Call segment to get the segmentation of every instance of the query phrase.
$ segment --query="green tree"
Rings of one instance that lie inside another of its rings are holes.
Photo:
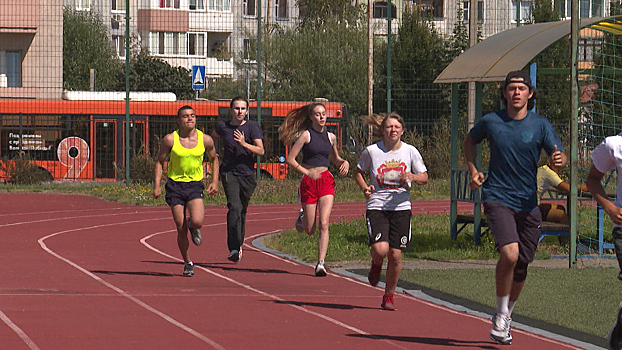
[[[68,90],[90,90],[90,69],[95,69],[95,90],[100,91],[112,90],[117,84],[118,75],[122,70],[122,66],[113,49],[108,35],[108,31],[99,14],[87,11],[77,11],[65,6],[63,13],[63,66],[64,88]]]
[[[183,67],[173,67],[165,61],[156,57],[150,56],[148,49],[142,48],[137,56],[130,56],[130,91],[137,91],[166,92],[174,92],[179,100],[187,100],[194,99],[195,92],[192,89],[191,72],[187,69]],[[120,84],[119,89],[125,89],[124,71],[120,78]]]
[[[304,101],[319,97],[348,104],[350,113],[355,115],[366,111],[367,41],[366,27],[362,25],[365,16],[360,7],[352,6],[349,0],[322,0],[318,1],[300,0],[301,12],[300,24],[294,28],[284,28],[277,25],[267,28],[263,34],[262,53],[263,70],[265,78],[262,88],[262,98],[268,100],[300,100]]]
[[[447,86],[432,83],[452,59],[449,48],[451,45],[436,30],[432,22],[419,12],[404,13],[399,28],[398,34],[392,44],[392,94],[393,100],[392,109],[404,117],[407,123],[427,124],[432,125],[436,120],[449,115],[448,92]],[[425,133],[429,130],[418,130]]]

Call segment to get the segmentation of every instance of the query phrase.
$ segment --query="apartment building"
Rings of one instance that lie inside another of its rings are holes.
[[[5,0],[0,2],[0,98],[60,98],[62,91],[62,45],[62,0]]]

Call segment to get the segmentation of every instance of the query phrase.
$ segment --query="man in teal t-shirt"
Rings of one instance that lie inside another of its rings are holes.
[[[542,148],[550,155],[552,163],[563,168],[567,162],[560,140],[548,119],[530,111],[534,104],[537,93],[528,74],[521,71],[512,71],[506,77],[501,93],[502,101],[507,105],[505,109],[486,115],[473,127],[464,140],[464,153],[471,180],[470,185],[473,191],[483,187],[484,209],[500,257],[496,267],[496,282],[497,310],[492,320],[491,338],[501,344],[509,344],[513,341],[510,332],[511,314],[526,279],[528,265],[533,259],[537,247],[542,219],[537,204],[537,166]],[[484,140],[488,140],[491,154],[488,174],[488,178],[476,168],[475,162],[477,151],[476,145]]]

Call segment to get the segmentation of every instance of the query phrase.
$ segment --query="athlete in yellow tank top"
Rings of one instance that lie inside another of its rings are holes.
[[[196,117],[194,109],[189,106],[183,106],[178,110],[177,119],[179,129],[165,136],[160,146],[155,167],[155,182],[154,197],[158,198],[161,194],[161,183],[165,160],[169,158],[166,188],[166,203],[170,206],[178,234],[177,241],[184,263],[183,275],[189,277],[194,275],[194,266],[190,258],[188,232],[190,232],[194,244],[198,246],[202,243],[202,237],[199,229],[203,226],[205,208],[203,198],[204,187],[203,159],[206,152],[211,160],[212,181],[208,186],[206,192],[212,196],[218,191],[219,165],[218,157],[215,150],[213,139],[196,128]],[[188,212],[189,217],[185,218]]]

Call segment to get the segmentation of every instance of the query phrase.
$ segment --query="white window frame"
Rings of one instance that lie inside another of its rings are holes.
[[[522,0],[520,3],[521,6],[520,11],[520,23],[525,23],[530,21],[531,17],[533,2],[529,1]],[[511,1],[511,23],[516,23],[516,11],[517,1]]]
[[[111,0],[111,9],[113,13],[125,13],[125,0]]]
[[[76,10],[79,11],[90,11],[91,3],[91,1],[89,0],[77,0],[76,3]],[[86,6],[83,5],[86,3]]]
[[[159,8],[166,9],[180,9],[181,5],[181,0],[160,0],[160,3]]]
[[[210,1],[208,0],[189,0],[189,10],[192,11],[204,11],[205,9],[205,1]]]
[[[206,57],[206,38],[207,36],[205,32],[188,32],[187,35],[186,47],[187,47],[186,53],[188,56],[201,57]],[[190,46],[193,41],[195,45],[195,53],[191,53],[191,46]],[[197,43],[200,43],[200,48],[202,53],[198,54],[196,53],[198,47]]]
[[[206,7],[208,11],[221,12],[231,12],[231,0],[203,0],[207,2]]]
[[[478,23],[484,23],[485,19],[485,7],[484,9],[485,4],[483,0],[478,0],[477,4],[478,4],[477,8],[478,12]],[[463,23],[468,23],[469,21],[469,17],[471,12],[470,9],[470,2],[471,1],[467,0],[463,2]]]
[[[246,17],[253,17],[253,18],[257,17],[257,7],[256,0],[242,0],[243,6],[243,15]],[[249,13],[249,3],[251,4],[253,13]]]
[[[125,36],[123,35],[113,35],[112,38],[112,44],[115,51],[120,59],[125,59]]]
[[[275,0],[275,6],[274,4],[275,14],[275,18],[278,20],[289,20],[289,1],[287,0]],[[280,16],[282,15],[282,11],[284,11],[285,12],[284,16]]]
[[[588,1],[580,1],[579,6],[579,17],[583,18],[586,17],[604,17],[606,10],[606,3],[609,3],[604,0],[590,0]],[[555,0],[555,9],[560,12],[560,17],[563,19],[571,19],[571,0]],[[585,5],[589,5],[589,7],[585,9]]]

